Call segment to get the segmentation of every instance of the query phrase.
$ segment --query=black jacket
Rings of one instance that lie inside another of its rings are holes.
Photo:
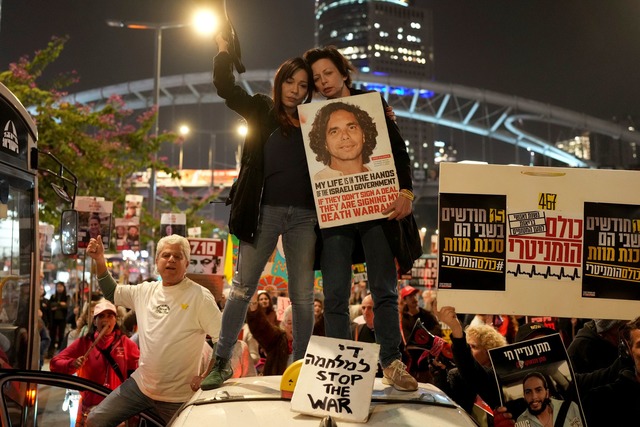
[[[585,373],[592,372],[598,369],[607,367],[617,359],[618,355],[618,348],[610,342],[601,337],[597,332],[594,321],[590,320],[578,332],[576,336],[567,349],[567,353],[570,358],[574,372],[579,373]]]
[[[411,270],[414,261],[422,255],[422,246],[415,217],[411,214],[399,221],[383,219],[379,220],[391,249],[398,263],[400,274]],[[388,130],[390,142],[400,189],[413,190],[411,172],[410,160],[404,140],[400,133],[398,124],[385,115],[386,125]],[[366,91],[350,88],[351,95],[357,95],[367,93]],[[362,262],[365,260],[356,258],[353,263]],[[383,107],[388,105],[382,97]]]
[[[630,369],[621,371],[617,380],[610,384],[590,390],[586,394],[583,399],[583,407],[588,426],[631,426],[638,422],[638,409],[640,406],[640,383],[636,377],[633,370]]]
[[[226,52],[221,52],[214,58],[213,81],[219,96],[224,99],[227,106],[245,119],[249,130],[243,146],[240,170],[238,178],[231,188],[226,204],[231,204],[229,227],[230,232],[241,240],[248,242],[253,242],[258,225],[262,193],[264,182],[264,146],[271,133],[279,127],[275,116],[273,100],[264,94],[249,95],[242,87],[236,84],[233,72],[233,58]]]

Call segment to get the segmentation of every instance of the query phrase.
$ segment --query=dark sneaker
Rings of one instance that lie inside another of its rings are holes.
[[[203,390],[209,390],[219,388],[227,379],[231,378],[233,374],[233,370],[228,359],[224,359],[220,357],[216,356],[216,362],[213,368],[209,374],[202,381],[199,387]]]
[[[406,367],[400,360],[394,360],[390,365],[383,369],[383,377],[382,381],[384,384],[391,385],[397,390],[402,391],[413,391],[417,390],[418,386],[417,380],[407,372]]]

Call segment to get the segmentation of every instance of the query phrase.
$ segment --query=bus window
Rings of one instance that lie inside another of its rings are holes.
[[[32,362],[38,362],[39,352],[30,358],[28,354],[28,337],[35,323],[30,321],[32,313],[30,300],[37,294],[31,288],[34,265],[34,237],[35,224],[32,212],[34,200],[34,183],[32,179],[10,176],[0,165],[0,180],[5,183],[7,191],[6,203],[0,203],[0,364],[5,363],[14,368],[38,368]]]

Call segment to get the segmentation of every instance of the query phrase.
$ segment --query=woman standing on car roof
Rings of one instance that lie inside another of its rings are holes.
[[[232,375],[229,360],[233,346],[243,325],[250,300],[255,292],[262,272],[278,241],[282,237],[289,278],[289,292],[293,308],[293,356],[296,361],[304,356],[314,323],[313,303],[314,261],[317,217],[297,110],[298,105],[310,101],[313,87],[310,68],[302,58],[293,58],[285,61],[276,72],[273,89],[273,99],[263,94],[249,95],[242,86],[236,84],[233,72],[233,59],[229,52],[229,42],[221,35],[216,35],[219,52],[214,61],[214,82],[219,96],[226,100],[226,105],[246,119],[249,128],[243,150],[239,175],[231,190],[227,203],[231,205],[229,229],[240,241],[236,272],[223,315],[214,368],[200,386],[204,389],[217,388]]]

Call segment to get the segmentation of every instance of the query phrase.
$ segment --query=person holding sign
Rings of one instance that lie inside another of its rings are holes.
[[[376,145],[377,129],[370,114],[358,106],[342,102],[335,102],[322,107],[316,114],[310,134],[310,147],[316,155],[316,160],[326,165],[324,169],[314,175],[314,180],[333,178],[353,174],[367,172],[371,169],[364,165],[369,162]]]
[[[395,122],[386,114],[385,118],[400,189],[399,195],[383,212],[389,218],[322,229],[322,242],[321,265],[325,298],[325,319],[327,337],[350,339],[348,304],[353,263],[363,260],[352,260],[352,254],[356,248],[356,241],[361,241],[367,266],[369,284],[374,303],[376,340],[380,345],[380,360],[384,374],[383,381],[399,390],[417,390],[417,382],[406,370],[406,366],[402,363],[399,348],[401,339],[398,309],[396,260],[401,272],[408,271],[422,252],[420,240],[412,213],[412,202],[414,198],[411,179],[410,161],[404,141]],[[325,98],[336,99],[364,93],[350,87],[352,82],[350,74],[355,69],[335,47],[309,49],[304,55],[312,70],[315,87]],[[351,123],[351,132],[356,133]]]
[[[229,230],[240,240],[236,272],[222,318],[222,328],[217,348],[214,368],[201,384],[203,390],[218,388],[232,375],[229,358],[245,319],[249,303],[257,288],[260,276],[281,235],[285,254],[289,280],[288,287],[292,304],[293,326],[293,361],[304,357],[314,324],[313,301],[314,263],[317,219],[314,200],[297,109],[297,105],[310,101],[312,93],[310,69],[302,58],[290,58],[280,66],[274,78],[273,99],[263,94],[249,95],[242,86],[235,83],[228,41],[220,33],[216,37],[219,52],[214,61],[214,84],[220,97],[226,100],[226,105],[246,119],[249,130],[244,144],[239,175],[230,192],[227,202],[231,207]]]
[[[637,412],[640,405],[640,316],[623,326],[620,347],[622,356],[625,360],[626,366],[620,370],[617,379],[609,384],[587,390],[583,403],[588,426],[618,426],[633,425],[637,419]]]

